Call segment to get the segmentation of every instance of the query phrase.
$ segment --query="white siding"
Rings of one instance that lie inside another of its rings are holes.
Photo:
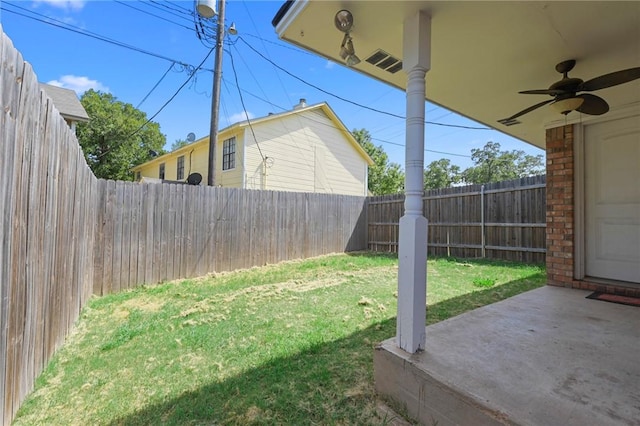
[[[321,110],[313,110],[282,117],[281,119],[259,124],[254,126],[255,135],[263,155],[267,158],[266,177],[266,188],[263,163],[252,134],[246,131],[245,172],[247,188],[292,191],[336,193],[354,195],[366,195],[366,162],[351,144],[347,138]]]

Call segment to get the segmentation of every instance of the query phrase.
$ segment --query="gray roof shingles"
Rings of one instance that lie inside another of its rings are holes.
[[[40,83],[40,88],[44,90],[48,96],[52,99],[55,106],[63,117],[67,119],[82,122],[89,121],[89,117],[79,100],[76,94],[73,90],[63,88],[43,83]]]

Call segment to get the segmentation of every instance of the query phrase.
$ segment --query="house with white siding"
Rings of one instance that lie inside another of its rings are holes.
[[[236,123],[219,131],[216,149],[215,183],[220,186],[253,189],[356,195],[367,195],[368,166],[374,163],[326,102],[308,106],[303,98],[292,110]],[[190,174],[197,173],[202,176],[202,182],[207,183],[209,140],[206,136],[167,154],[155,158],[133,168],[136,180],[144,182],[185,181]]]

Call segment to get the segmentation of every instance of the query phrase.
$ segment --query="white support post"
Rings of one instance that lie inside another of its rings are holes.
[[[408,76],[406,95],[406,113],[405,190],[405,212],[400,221],[399,239],[398,306],[396,343],[405,352],[413,353],[424,348],[425,344],[426,310],[427,219],[423,216],[424,130],[426,89],[425,76],[430,67],[430,56],[431,20],[427,14],[420,12],[404,22],[403,43],[403,68]]]

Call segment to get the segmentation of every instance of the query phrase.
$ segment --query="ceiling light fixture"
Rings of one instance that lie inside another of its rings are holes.
[[[359,63],[360,60],[355,53],[353,45],[352,39],[349,34],[345,34],[341,45],[340,54],[341,58],[346,61],[346,65],[350,67]]]
[[[351,67],[361,62],[355,52],[352,39],[350,35],[350,31],[353,25],[353,17],[350,11],[346,10],[341,10],[334,16],[334,23],[337,29],[345,34],[342,41],[339,55],[345,62],[348,67]]]
[[[344,33],[348,33],[353,25],[353,17],[350,11],[346,10],[341,10],[337,12],[334,18],[334,23],[337,29]]]
[[[561,99],[551,104],[552,107],[558,112],[565,115],[569,114],[571,111],[575,110],[580,107],[584,103],[584,99],[580,97],[571,97],[569,98]]]

